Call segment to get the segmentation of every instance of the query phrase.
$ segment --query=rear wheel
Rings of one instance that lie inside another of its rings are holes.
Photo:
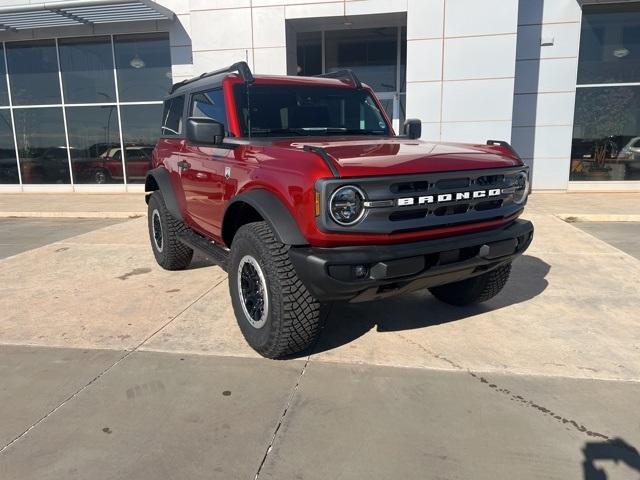
[[[430,292],[439,300],[448,304],[459,306],[481,303],[486,301],[494,297],[501,292],[508,280],[511,269],[511,264],[509,263],[481,275],[457,282],[452,283],[430,288]]]
[[[110,182],[110,177],[109,173],[106,169],[100,168],[96,169],[93,173],[93,182],[96,184],[105,184]]]
[[[179,241],[178,236],[186,228],[182,222],[174,218],[168,211],[165,205],[164,200],[160,191],[154,191],[151,195],[148,206],[148,227],[151,245],[156,260],[159,265],[168,270],[180,270],[185,268],[190,264],[193,254],[193,250]]]
[[[233,239],[229,269],[229,285],[233,307],[240,328],[246,340],[252,348],[266,358],[279,358],[306,350],[315,341],[320,330],[320,304],[308,291],[299,279],[288,255],[288,247],[277,240],[266,222],[256,222],[244,225],[238,231]]]

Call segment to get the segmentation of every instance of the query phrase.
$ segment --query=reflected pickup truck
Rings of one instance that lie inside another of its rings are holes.
[[[528,169],[507,142],[490,140],[480,145],[422,141],[420,120],[408,120],[398,136],[375,93],[349,70],[314,77],[253,75],[246,63],[242,62],[173,85],[165,101],[161,134],[152,156],[152,168],[146,176],[149,240],[158,264],[168,270],[186,269],[196,249],[228,273],[229,292],[239,327],[250,346],[267,358],[283,358],[310,349],[320,333],[322,303],[339,301],[356,302],[374,301],[427,288],[439,301],[458,306],[487,301],[499,293],[507,282],[513,260],[524,252],[532,241],[533,225],[520,218],[530,189]],[[179,280],[189,281],[187,272]]]

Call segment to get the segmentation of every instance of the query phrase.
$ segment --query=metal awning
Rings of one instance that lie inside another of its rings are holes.
[[[90,25],[151,20],[172,20],[174,13],[150,0],[75,0],[73,1],[50,1],[22,6],[6,7],[0,8],[0,31],[16,31],[43,28]]]

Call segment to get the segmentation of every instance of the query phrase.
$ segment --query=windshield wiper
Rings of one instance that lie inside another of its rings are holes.
[[[355,129],[350,129],[338,127],[330,127],[322,129],[327,133],[334,133],[350,135],[385,135],[386,132],[383,130],[377,130]]]
[[[251,128],[251,135],[260,135],[283,134],[293,134],[303,136],[308,133],[303,129],[293,128],[280,128],[276,129],[262,128]]]

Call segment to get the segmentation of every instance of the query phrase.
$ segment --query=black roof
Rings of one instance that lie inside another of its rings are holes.
[[[202,88],[204,86],[209,86],[221,84],[222,80],[230,73],[237,72],[246,83],[252,83],[254,79],[253,75],[248,65],[245,61],[240,61],[228,67],[205,73],[199,76],[176,83],[169,89],[169,96],[176,94],[180,94]]]
[[[168,97],[170,97],[206,88],[217,87],[221,85],[223,80],[231,73],[238,73],[246,84],[254,83],[255,79],[248,65],[245,61],[240,61],[228,67],[209,72],[204,73],[198,76],[176,83],[170,88]],[[354,72],[350,70],[341,70],[322,74],[316,76],[323,78],[331,78],[351,81],[355,88],[362,88],[362,84]]]

